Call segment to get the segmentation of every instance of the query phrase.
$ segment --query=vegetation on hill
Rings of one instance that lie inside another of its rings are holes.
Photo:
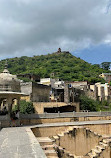
[[[45,78],[50,77],[50,74],[53,73],[55,74],[55,78],[59,78],[64,80],[67,81],[87,81],[91,83],[99,82],[100,81],[104,81],[98,76],[103,72],[109,72],[109,70],[102,69],[99,65],[92,65],[79,58],[76,57],[69,53],[65,53],[65,52],[63,53],[55,53],[46,55],[36,56],[31,57],[23,56],[19,58],[17,57],[4,60],[0,61],[0,70],[1,72],[4,68],[5,61],[7,60],[8,64],[8,68],[11,73],[14,74],[18,74],[31,73],[36,74],[40,76],[40,78]]]

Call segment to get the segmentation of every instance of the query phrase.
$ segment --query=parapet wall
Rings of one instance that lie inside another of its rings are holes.
[[[47,123],[51,123],[66,122],[85,121],[89,121],[104,120],[111,120],[111,113],[109,112],[102,112],[98,113],[100,112],[84,113],[85,112],[81,113],[78,113],[72,112],[70,113],[54,113],[48,114],[50,113],[38,114],[20,114],[20,124],[25,125],[31,125]],[[0,117],[1,127],[9,127],[10,125],[10,120],[6,117],[2,116]]]

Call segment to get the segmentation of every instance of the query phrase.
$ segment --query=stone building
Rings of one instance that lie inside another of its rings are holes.
[[[51,86],[50,101],[53,102],[64,102],[64,81],[62,81],[59,79],[46,78],[42,78],[41,80],[40,78],[40,84]]]
[[[69,101],[67,103],[66,98],[69,97],[64,94],[66,94],[67,88],[64,88],[64,81],[60,81],[58,78],[57,80],[53,79],[49,80],[50,79],[43,79],[42,82],[44,84],[30,82],[22,83],[21,84],[21,91],[27,95],[20,98],[23,100],[30,101],[32,101],[35,108],[36,113],[45,113],[43,112],[51,113],[64,112],[79,111],[79,103],[77,99],[77,90],[74,91],[75,98],[74,100],[70,97]],[[71,91],[72,90],[68,85],[68,93],[72,94]],[[49,81],[51,82],[48,82]],[[65,98],[64,96],[65,95]]]
[[[40,82],[37,82],[41,84],[50,86],[53,79],[51,78],[42,78],[41,77]]]
[[[27,74],[18,74],[17,77],[20,78],[26,78],[32,81],[39,82],[40,80],[40,76],[30,73],[25,73]]]
[[[90,85],[90,90],[92,90],[92,91],[95,95],[95,100],[103,101],[104,100],[109,100],[111,95],[110,94],[110,85],[109,87],[108,83],[103,84],[99,83],[94,84],[96,85]]]
[[[103,73],[98,76],[102,78],[105,80],[105,81],[109,83],[111,80],[111,73]]]
[[[80,90],[75,88],[72,86],[71,87],[71,83],[66,82],[64,86],[64,102],[68,104],[66,105],[69,105],[69,111],[74,111],[79,112],[80,109],[79,96],[81,92]]]
[[[51,94],[50,99],[53,103],[54,101],[57,102],[64,102],[64,81],[63,81],[59,79],[52,79],[51,82]]]
[[[73,94],[72,96],[76,94],[76,96],[75,98],[77,99],[80,97],[76,97],[78,96],[81,94],[85,95],[92,99],[101,101],[108,100],[109,100],[111,95],[110,92],[110,85],[109,87],[108,83],[102,84],[99,82],[92,85],[88,84],[87,81],[79,81],[81,82],[75,81],[77,82],[67,82],[67,83],[71,89],[72,86],[74,89],[73,91],[76,91],[76,93],[75,92],[71,93]],[[77,95],[78,93],[79,95]]]
[[[49,102],[50,100],[49,96],[50,98],[50,93],[51,89],[50,86],[40,84],[32,82],[28,82],[24,83],[25,82],[21,83],[21,92],[25,93],[26,95],[25,97],[21,97],[21,99],[25,99],[26,101],[39,102]]]
[[[22,92],[21,94],[20,84],[20,80],[16,78],[18,77],[15,75],[10,74],[8,70],[7,69],[7,65],[6,65],[4,70],[1,74],[0,72],[0,114],[7,114],[8,112],[9,116],[10,117],[13,105],[14,105],[14,103],[15,99],[18,106],[18,111],[19,109],[19,104],[20,98],[23,94]]]
[[[75,81],[73,82],[67,82],[65,83],[69,84],[70,87],[73,87],[77,89],[81,89],[82,90],[87,88],[88,86],[88,82],[86,81]]]

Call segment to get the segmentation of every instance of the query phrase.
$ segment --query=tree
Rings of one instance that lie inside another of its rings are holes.
[[[33,104],[32,102],[26,102],[25,100],[21,100],[20,103],[20,108],[19,106],[20,112],[20,113],[27,114],[29,114],[34,113],[34,109]],[[15,106],[16,107],[12,110],[15,111],[19,108],[18,107],[16,104]]]
[[[99,102],[92,99],[86,96],[82,95],[80,97],[80,109],[83,110],[95,111],[99,110]]]
[[[101,66],[104,70],[109,70],[110,68],[110,62],[103,62],[102,61]]]

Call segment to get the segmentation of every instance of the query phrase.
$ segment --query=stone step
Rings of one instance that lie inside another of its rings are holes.
[[[111,139],[111,135],[103,135],[101,136],[105,139]]]
[[[64,136],[64,133],[60,133],[59,135],[58,133],[58,137],[60,137]]]
[[[48,137],[37,137],[37,140],[40,142],[44,142],[42,141],[49,142],[53,142],[53,140]]]
[[[54,140],[52,140],[48,137],[37,137],[37,139],[41,146],[48,145],[52,145],[53,141]]]
[[[91,149],[92,153],[93,153],[96,154],[94,153],[98,154],[102,151],[101,150],[97,150],[95,147],[95,149]]]
[[[55,150],[44,150],[44,151],[47,157],[48,156],[57,156],[57,154]]]
[[[48,145],[52,145],[52,142],[39,142],[39,143],[41,146]]]
[[[107,144],[107,143],[111,142],[111,139],[103,139],[103,142]]]
[[[89,157],[92,158],[96,158],[97,156],[97,154],[95,153],[90,152],[89,154],[88,152]]]
[[[58,158],[58,156],[47,156],[47,158]]]
[[[70,127],[66,130],[71,131],[75,128],[74,127]]]
[[[47,156],[47,158],[58,158],[58,156]]]
[[[51,145],[45,145],[41,146],[43,150],[53,150],[54,149],[54,145],[53,144]]]
[[[98,150],[102,151],[106,148],[99,145],[97,145],[96,148]]]
[[[55,140],[60,138],[57,136],[53,136],[54,141]]]
[[[100,143],[98,144],[104,148],[108,146],[109,145],[102,142],[98,142]]]

